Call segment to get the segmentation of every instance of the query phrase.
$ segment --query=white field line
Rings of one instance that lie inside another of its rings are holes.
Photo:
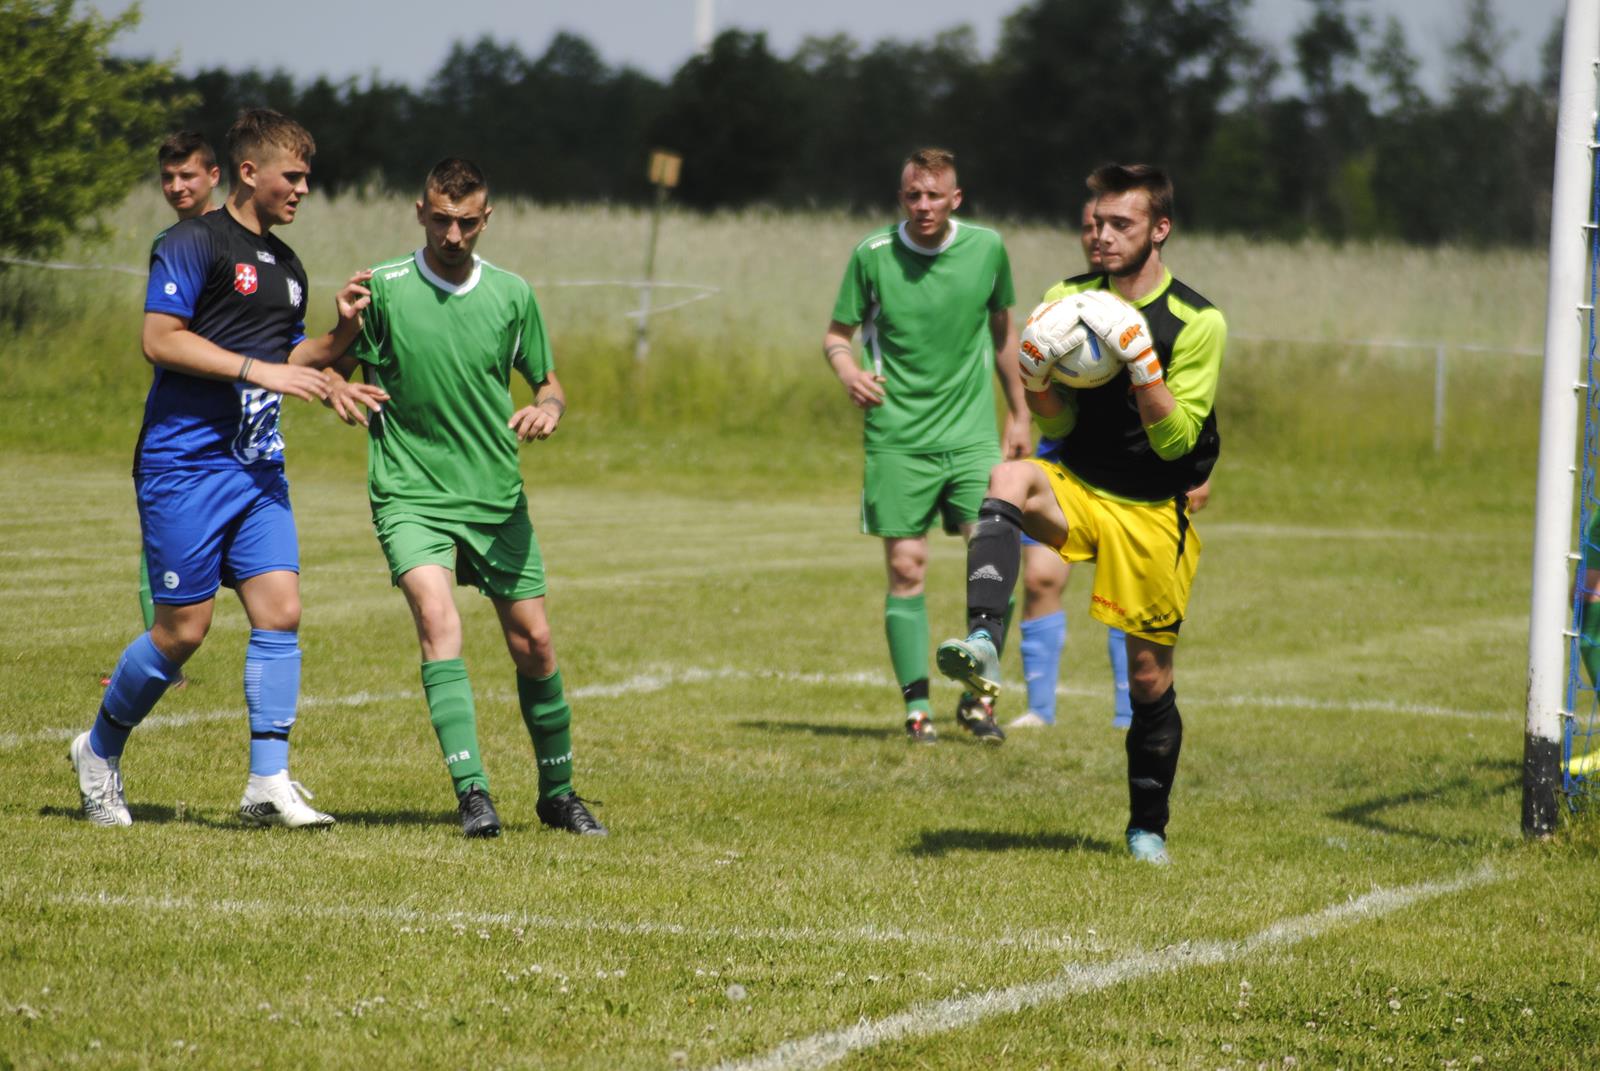
[[[614,699],[700,684],[761,680],[790,685],[817,686],[851,685],[875,688],[892,688],[896,682],[887,674],[868,672],[826,674],[747,670],[725,667],[651,670],[613,683],[580,686],[567,691],[573,701]],[[1377,700],[1345,700],[1303,696],[1244,694],[1213,696],[1188,692],[1183,701],[1196,707],[1239,706],[1271,709],[1390,714],[1474,720],[1507,721],[1521,716],[1515,710],[1475,710]],[[301,696],[300,709],[361,707],[373,703],[419,701],[420,691],[412,689],[378,693],[364,691],[342,696]],[[242,705],[226,709],[166,715],[154,714],[141,723],[140,732],[245,718]],[[0,733],[0,752],[34,743],[69,740],[83,730],[83,726]],[[1056,691],[1060,697],[1103,697],[1106,690],[1061,686]],[[488,689],[478,692],[480,700],[505,701],[514,698],[511,692]]]
[[[178,912],[185,915],[299,917],[414,927],[466,927],[482,929],[536,930],[635,937],[684,937],[692,939],[763,943],[854,945],[893,945],[990,950],[1000,947],[1049,952],[1083,948],[1082,938],[1034,930],[987,935],[918,931],[871,925],[844,928],[707,926],[645,920],[630,922],[552,916],[517,912],[431,911],[400,906],[286,903],[260,900],[206,899],[177,896],[130,896],[104,892],[51,894],[42,900],[52,905],[152,912]],[[33,898],[24,892],[18,899],[29,903]]]
[[[1474,872],[1448,880],[1375,891],[1311,914],[1281,920],[1243,940],[1190,943],[1139,952],[1103,963],[1066,965],[1061,972],[1046,980],[913,1006],[894,1015],[784,1043],[762,1056],[719,1064],[715,1071],[813,1071],[840,1061],[851,1054],[889,1042],[943,1034],[997,1015],[1010,1014],[1076,995],[1103,990],[1131,981],[1197,967],[1207,967],[1239,960],[1262,950],[1292,946],[1354,923],[1383,917],[1415,904],[1502,879],[1486,864]]]

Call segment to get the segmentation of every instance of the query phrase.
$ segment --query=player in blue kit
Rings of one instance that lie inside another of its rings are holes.
[[[338,324],[330,333],[310,340],[305,336],[306,275],[293,251],[268,231],[292,222],[306,189],[315,142],[300,124],[267,108],[243,112],[227,133],[231,188],[224,210],[181,222],[165,232],[152,249],[141,345],[154,371],[135,454],[134,473],[144,547],[156,607],[154,625],[123,650],[92,728],[74,739],[70,749],[86,817],[103,826],[131,825],[119,763],[130,732],[151,710],[209,631],[219,585],[235,587],[251,625],[243,680],[250,721],[250,773],[239,814],[249,825],[329,826],[334,819],[305,804],[310,794],[288,777],[288,736],[295,719],[300,678],[298,544],[284,473],[279,411],[284,394],[308,400],[326,397],[325,377],[307,364],[325,364],[344,351],[359,330],[367,273],[358,273],[336,296]]]

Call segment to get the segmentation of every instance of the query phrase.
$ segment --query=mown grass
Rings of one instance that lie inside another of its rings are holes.
[[[1524,844],[1517,829],[1537,363],[1463,357],[1455,367],[1446,453],[1431,451],[1431,368],[1401,355],[1240,343],[1224,372],[1225,450],[1177,675],[1187,732],[1170,840],[1177,866],[1158,873],[1125,860],[1122,739],[1111,729],[1102,630],[1084,617],[1088,572],[1073,577],[1061,728],[981,750],[950,725],[953,690],[935,686],[943,743],[908,748],[882,645],[882,552],[855,532],[856,422],[813,352],[844,252],[863,220],[758,217],[669,224],[662,248],[686,250],[664,276],[730,264],[723,297],[667,316],[648,369],[633,369],[619,310],[545,300],[575,407],[559,436],[524,453],[535,522],[550,565],[552,621],[577,720],[578,781],[614,832],[602,842],[542,832],[532,814],[535,777],[489,606],[462,598],[484,752],[508,831],[494,844],[462,841],[420,695],[412,630],[366,522],[359,436],[310,406],[290,410],[291,473],[303,545],[306,664],[293,770],[341,822],[325,836],[244,832],[231,817],[244,778],[243,615],[225,606],[185,691],[171,694],[132,741],[125,766],[136,827],[112,833],[82,823],[64,747],[94,713],[99,675],[134,631],[134,522],[126,470],[138,402],[137,283],[0,282],[14,317],[3,338],[0,614],[13,656],[0,663],[0,822],[0,1067],[701,1067],[759,1059],[788,1042],[1031,983],[1161,965],[956,1027],[887,1038],[844,1059],[842,1067],[1593,1067],[1600,978],[1593,938],[1600,833],[1576,821],[1551,844]],[[1316,272],[1299,271],[1308,251],[1196,242],[1171,257],[1197,286],[1255,279],[1261,291],[1221,297],[1241,334],[1308,333],[1310,323],[1252,327],[1301,283],[1315,325],[1372,328],[1411,286],[1453,306],[1453,321],[1429,304],[1394,334],[1451,328],[1459,342],[1537,338],[1518,303],[1468,305],[1519,272],[1452,253],[1319,249]],[[639,216],[508,208],[492,237],[572,276],[627,268],[616,248]],[[387,205],[330,212],[342,229],[289,231],[319,277]],[[936,635],[960,628],[962,551],[935,539],[928,596]],[[1039,275],[1062,237],[1026,230],[1012,241],[1019,272]],[[1307,923],[1378,890],[1417,889],[1415,903]],[[410,242],[403,226],[371,258]]]

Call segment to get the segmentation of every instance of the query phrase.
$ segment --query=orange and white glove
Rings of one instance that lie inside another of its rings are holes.
[[[1154,348],[1149,326],[1143,314],[1108,290],[1093,290],[1078,294],[1079,315],[1083,322],[1104,343],[1104,348],[1126,364],[1133,384],[1137,389],[1163,382],[1164,372]]]
[[[1075,300],[1065,298],[1041,303],[1031,312],[1020,334],[1019,343],[1019,362],[1023,387],[1029,392],[1041,393],[1049,389],[1053,368],[1062,357],[1083,344],[1086,339],[1085,326],[1079,319]]]

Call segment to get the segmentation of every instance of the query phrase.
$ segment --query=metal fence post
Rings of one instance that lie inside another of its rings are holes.
[[[1433,428],[1433,450],[1436,455],[1442,453],[1446,412],[1446,346],[1441,343],[1435,346],[1435,372]]]

